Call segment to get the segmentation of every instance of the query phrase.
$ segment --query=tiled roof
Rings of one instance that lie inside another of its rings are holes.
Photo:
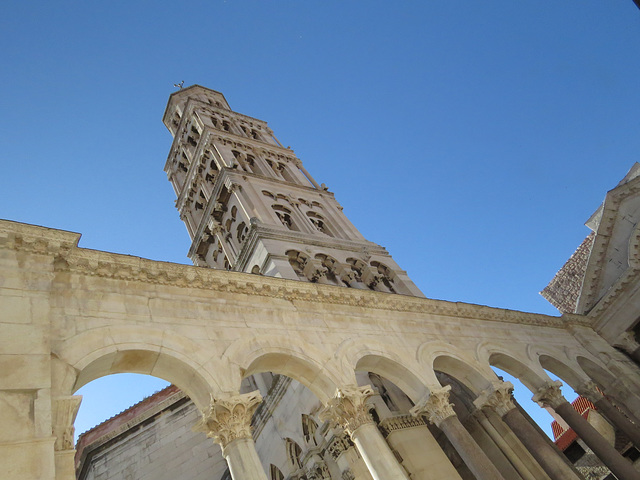
[[[563,313],[575,313],[584,278],[589,257],[595,239],[595,235],[592,231],[571,256],[546,287],[540,293],[546,299]]]

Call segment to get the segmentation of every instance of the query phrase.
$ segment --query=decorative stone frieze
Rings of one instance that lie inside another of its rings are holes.
[[[501,418],[508,413],[508,412],[516,407],[513,401],[512,394],[514,388],[512,382],[501,382],[501,383],[493,386],[482,392],[480,396],[473,402],[477,409],[481,409],[487,407],[493,409]]]
[[[308,480],[331,480],[331,476],[327,464],[322,460],[318,460],[308,467],[306,475]]]
[[[335,462],[340,456],[344,452],[353,446],[353,444],[349,438],[345,434],[341,434],[333,437],[327,447],[327,451],[329,453]]]
[[[440,425],[445,419],[455,415],[453,408],[454,405],[449,402],[449,393],[451,389],[450,384],[438,390],[434,390],[429,394],[427,395],[410,410],[410,413],[414,416],[425,416],[432,423],[439,427]]]
[[[536,390],[536,394],[532,398],[533,401],[540,404],[545,407],[549,407],[555,409],[567,401],[563,396],[560,389],[563,383],[557,380],[556,381],[550,382]]]
[[[409,415],[402,415],[400,416],[395,416],[387,418],[381,421],[379,427],[385,437],[394,431],[426,425],[424,421],[421,417]]]
[[[211,402],[208,411],[204,413],[201,420],[193,429],[195,431],[201,431],[211,438],[224,449],[227,445],[235,440],[245,438],[252,438],[251,427],[251,420],[253,413],[263,399],[257,390],[250,393],[239,395],[222,396],[217,398],[211,397]]]
[[[369,413],[370,406],[365,403],[367,398],[375,394],[373,390],[370,386],[355,387],[357,386],[350,386],[338,389],[334,398],[330,399],[319,417],[324,421],[329,420],[342,426],[346,432],[353,437],[353,432],[363,425],[369,423],[373,423],[373,420]]]
[[[342,480],[355,480],[355,477],[352,471],[348,468],[342,472]]]
[[[213,292],[235,293],[256,296],[281,298],[288,301],[297,300],[381,309],[385,310],[447,316],[462,319],[486,320],[507,323],[545,326],[564,329],[570,324],[591,326],[592,319],[577,315],[557,317],[504,310],[489,307],[398,295],[381,295],[377,292],[355,289],[338,289],[328,286],[275,278],[259,277],[255,275],[167,263],[160,264],[151,260],[105,252],[73,248],[62,253],[55,265],[56,271],[120,280],[135,281],[152,284],[203,289]],[[32,248],[23,242],[12,242],[5,246],[19,250]],[[0,235],[12,228],[11,222],[0,221]],[[44,237],[42,246],[43,254],[46,248]]]
[[[74,450],[74,431],[75,433],[74,422],[83,396],[65,396],[54,398],[52,404],[52,433],[55,438],[55,451]]]

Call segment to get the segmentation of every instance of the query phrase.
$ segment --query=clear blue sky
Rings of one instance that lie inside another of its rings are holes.
[[[538,294],[588,233],[583,223],[640,156],[640,11],[631,0],[520,0],[391,2],[239,1],[195,2],[4,2],[0,17],[0,92],[1,218],[81,232],[83,247],[185,263],[190,241],[173,205],[174,194],[162,170],[172,138],[160,120],[174,82],[197,83],[223,92],[234,110],[268,121],[283,145],[291,145],[313,175],[335,192],[347,215],[368,239],[384,245],[428,297],[552,314],[558,313]]]

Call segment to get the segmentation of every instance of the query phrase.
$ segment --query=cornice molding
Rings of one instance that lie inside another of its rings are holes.
[[[77,247],[81,234],[73,232],[5,220],[0,220],[0,248],[38,254],[53,255],[63,252],[68,252]]]
[[[6,239],[0,248],[46,254],[57,259],[54,265],[55,271],[116,280],[123,280],[182,288],[202,289],[207,291],[277,298],[289,301],[302,301],[312,303],[325,303],[392,311],[435,315],[460,319],[484,320],[505,323],[542,326],[564,329],[572,324],[592,328],[594,320],[587,316],[568,314],[558,317],[516,311],[466,303],[438,300],[313,283],[150,260],[137,257],[75,247],[79,234],[5,221],[0,221],[0,231]],[[41,245],[36,239],[43,240]]]

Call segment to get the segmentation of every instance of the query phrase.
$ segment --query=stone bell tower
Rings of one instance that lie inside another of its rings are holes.
[[[333,194],[314,180],[290,148],[284,148],[264,121],[232,111],[221,93],[194,84],[172,94],[162,120],[175,138],[164,169],[177,195],[176,206],[192,240],[188,255],[195,265],[328,284],[416,296],[424,296],[383,247],[366,240],[347,218]]]

